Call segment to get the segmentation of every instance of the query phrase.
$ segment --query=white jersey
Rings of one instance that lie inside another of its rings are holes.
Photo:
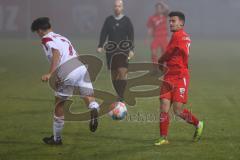
[[[60,60],[58,66],[59,66],[71,59],[77,57],[77,53],[73,47],[70,41],[66,38],[60,35],[53,32],[50,32],[42,38],[42,44],[46,55],[49,62],[51,62],[52,58],[52,49],[56,49],[59,51],[60,55]]]
[[[52,60],[52,49],[56,49],[59,51],[60,55],[60,59],[57,72],[58,80],[60,79],[62,82],[60,86],[59,84],[55,92],[56,96],[65,97],[67,97],[72,96],[73,92],[76,88],[81,90],[79,91],[81,96],[85,96],[92,95],[93,93],[93,89],[92,84],[89,77],[87,69],[84,64],[82,64],[80,60],[77,58],[78,56],[70,41],[66,38],[60,35],[53,32],[50,32],[42,38],[42,44],[46,55],[48,60],[51,62]]]

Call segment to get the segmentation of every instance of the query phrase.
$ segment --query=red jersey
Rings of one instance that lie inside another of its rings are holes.
[[[163,37],[163,36],[167,37],[167,32],[168,34],[167,27],[167,17],[164,15],[152,15],[154,16],[150,16],[147,23],[147,27],[152,29],[153,31],[153,36],[156,37]]]
[[[166,64],[169,70],[167,74],[168,75],[189,76],[188,69],[188,62],[190,45],[191,41],[189,35],[182,29],[172,34],[172,37],[166,49],[166,50],[165,54],[169,54],[169,56],[170,56],[166,62]],[[174,52],[176,53],[173,53]]]

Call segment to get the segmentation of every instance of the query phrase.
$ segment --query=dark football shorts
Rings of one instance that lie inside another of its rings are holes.
[[[128,54],[123,52],[119,52],[117,53],[106,53],[107,63],[107,65],[108,69],[113,70],[115,70],[119,68],[128,68]]]

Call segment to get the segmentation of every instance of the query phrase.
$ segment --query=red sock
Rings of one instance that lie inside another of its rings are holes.
[[[180,115],[180,117],[186,121],[187,122],[194,125],[194,126],[198,126],[199,121],[188,109],[184,109]]]
[[[169,114],[165,112],[161,112],[160,115],[160,136],[163,137],[167,137],[168,133],[169,121]]]

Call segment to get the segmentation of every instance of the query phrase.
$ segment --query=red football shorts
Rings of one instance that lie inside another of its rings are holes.
[[[187,103],[188,97],[189,78],[189,77],[186,76],[186,77],[179,78],[179,76],[167,76],[169,77],[164,77],[164,81],[161,86],[160,95],[160,99],[167,99],[171,101],[172,102],[179,102],[185,104]]]

